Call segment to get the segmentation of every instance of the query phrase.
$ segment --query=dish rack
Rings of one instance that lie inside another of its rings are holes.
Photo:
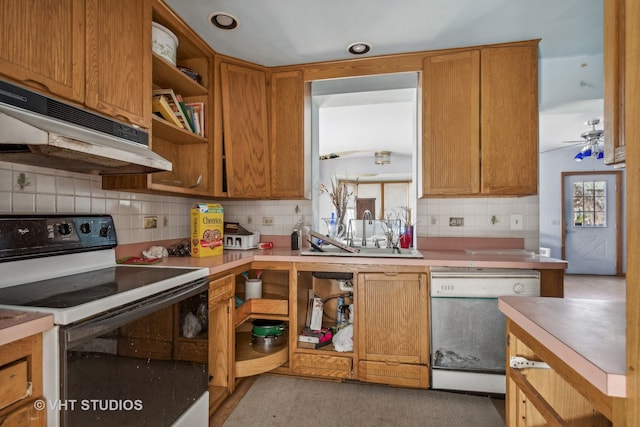
[[[252,249],[256,248],[258,243],[260,240],[260,233],[255,232],[250,235],[239,235],[229,234],[224,236],[223,241],[223,245],[224,249],[245,250]]]

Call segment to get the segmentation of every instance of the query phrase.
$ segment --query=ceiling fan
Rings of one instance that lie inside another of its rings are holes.
[[[596,126],[600,123],[600,119],[594,118],[585,123],[593,128],[580,134],[583,139],[582,141],[563,141],[563,143],[570,143],[572,144],[581,143],[585,144],[579,153],[574,156],[574,160],[579,161],[583,160],[583,158],[593,156],[598,159],[602,159],[604,156],[604,129],[596,129]]]

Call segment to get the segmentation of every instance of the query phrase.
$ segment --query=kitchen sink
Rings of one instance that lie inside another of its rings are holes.
[[[397,249],[394,253],[391,248],[361,247],[355,247],[359,252],[348,252],[337,247],[331,246],[322,246],[322,251],[318,251],[312,248],[301,250],[301,255],[324,256],[360,257],[383,258],[413,258],[422,259],[423,257],[422,253],[414,249],[399,249],[400,253],[399,254]]]

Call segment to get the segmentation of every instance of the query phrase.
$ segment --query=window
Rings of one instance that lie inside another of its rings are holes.
[[[573,183],[573,223],[574,227],[607,227],[606,208],[606,181],[581,181]]]

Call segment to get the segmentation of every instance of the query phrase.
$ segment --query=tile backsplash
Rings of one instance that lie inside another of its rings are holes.
[[[102,190],[100,176],[68,172],[4,162],[0,162],[0,213],[86,213],[109,214],[113,216],[120,244],[184,238],[189,236],[189,208],[198,199],[150,194]],[[539,239],[539,208],[538,195],[519,198],[422,199],[418,201],[417,211],[416,234],[421,237],[518,237],[525,239],[525,249],[537,252]],[[238,222],[252,231],[257,231],[264,235],[289,235],[295,223],[304,218],[306,224],[312,220],[312,205],[310,200],[273,200],[241,201],[219,200],[225,209],[225,220]],[[143,229],[144,216],[157,216],[158,228]],[[463,226],[449,226],[450,218],[463,218]]]

